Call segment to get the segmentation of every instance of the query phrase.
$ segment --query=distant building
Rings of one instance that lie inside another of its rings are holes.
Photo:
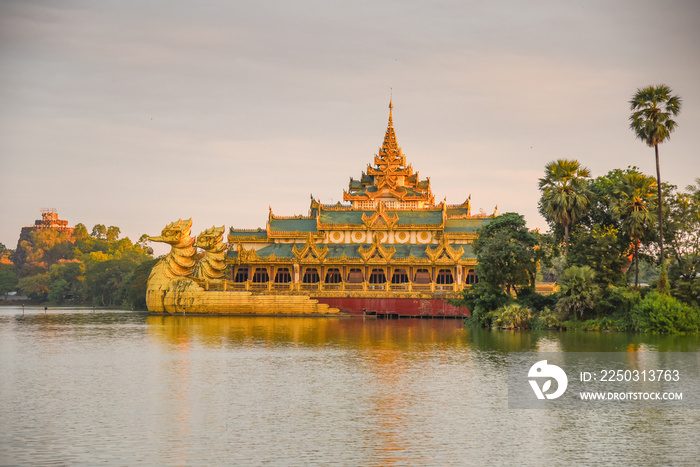
[[[26,229],[32,230],[50,229],[70,232],[72,234],[74,227],[68,227],[68,221],[60,220],[56,209],[52,208],[43,208],[41,210],[42,218],[35,221],[35,226],[23,227],[22,232]]]
[[[68,227],[68,221],[59,219],[57,210],[53,208],[43,208],[41,211],[41,219],[36,220],[33,226],[23,226],[18,241],[14,258],[14,262],[17,269],[21,269],[26,262],[26,251],[22,246],[22,242],[30,240],[30,233],[43,230],[54,230],[62,232],[67,232],[72,235],[74,231],[74,227]]]

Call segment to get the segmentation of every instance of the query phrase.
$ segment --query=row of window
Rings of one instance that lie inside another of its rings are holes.
[[[451,269],[439,269],[436,279],[436,284],[447,285],[455,283]],[[338,284],[342,282],[342,276],[339,268],[329,268],[326,273],[324,283],[331,284]],[[301,283],[312,284],[321,282],[317,268],[306,268]],[[382,284],[388,282],[384,269],[372,269],[369,278],[369,284]],[[419,284],[430,284],[432,280],[431,275],[428,269],[417,269],[412,282]],[[267,268],[255,268],[252,277],[252,283],[268,283],[270,279]],[[347,274],[346,283],[364,283],[364,278],[362,269],[352,267]],[[409,283],[409,275],[405,269],[395,269],[391,279],[391,284],[404,284]],[[273,282],[280,284],[286,284],[292,281],[291,275],[288,268],[278,268]],[[234,278],[234,282],[242,283],[249,280],[249,268],[239,268]],[[466,283],[471,285],[479,281],[472,268],[467,274]]]

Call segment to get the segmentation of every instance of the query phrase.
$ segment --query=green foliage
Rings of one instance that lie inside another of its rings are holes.
[[[83,224],[77,224],[72,236],[69,232],[47,229],[39,230],[31,233],[28,239],[22,242],[26,260],[21,268],[18,289],[35,301],[50,301],[56,304],[62,304],[69,300],[75,303],[91,304],[105,306],[121,306],[138,307],[145,299],[145,285],[132,276],[140,264],[153,262],[152,255],[148,253],[145,241],[135,245],[127,238],[119,239],[120,229],[114,226],[106,227],[100,224],[93,227],[92,235],[88,235],[87,230]],[[140,286],[144,292],[137,298],[135,294]]]
[[[614,285],[623,285],[627,283],[625,271],[630,262],[627,256],[630,243],[615,228],[596,224],[588,231],[581,229],[575,230],[570,251],[567,259],[570,266],[589,266],[595,273],[594,281],[601,286]]]
[[[672,193],[667,197],[669,208],[669,216],[665,224],[664,236],[667,240],[668,254],[670,260],[668,271],[672,294],[687,303],[700,307],[700,178],[698,178],[695,185],[691,185],[686,188],[686,192]]]
[[[502,329],[529,329],[532,318],[532,310],[519,304],[514,303],[502,307],[496,310],[491,312],[491,326]]]
[[[21,278],[20,278],[17,286],[18,292],[29,297],[32,300],[42,302],[47,300],[49,289],[49,273],[43,273]]]
[[[553,294],[549,295],[543,295],[538,293],[532,288],[525,288],[518,293],[517,302],[523,306],[532,309],[533,311],[540,312],[548,308],[552,308],[556,305],[557,299],[556,295]]]
[[[639,291],[622,286],[616,287],[611,285],[600,290],[600,294],[595,307],[596,311],[599,316],[610,316],[617,315],[622,317],[629,316],[633,307],[639,303],[642,297]]]
[[[584,313],[589,313],[593,311],[597,303],[600,291],[598,286],[594,280],[594,272],[590,267],[586,266],[582,267],[572,266],[565,271],[559,283],[560,289],[558,294],[559,298],[556,305],[556,309],[565,317],[572,315],[574,318],[583,317]]]
[[[562,226],[564,233],[564,242],[568,246],[570,227],[582,218],[588,209],[592,195],[588,188],[590,173],[588,168],[582,167],[577,160],[560,159],[546,164],[544,177],[539,180],[539,187],[542,193],[539,203],[539,211],[550,223]]]
[[[531,325],[532,329],[538,329],[542,330],[551,329],[561,329],[562,325],[561,316],[556,312],[548,307],[547,307],[534,316],[534,317],[531,321]]]
[[[59,304],[63,303],[70,289],[70,284],[64,279],[58,279],[50,283],[47,298],[50,302],[54,303]]]
[[[653,178],[637,173],[629,173],[624,175],[615,192],[615,196],[612,200],[612,212],[621,222],[621,228],[632,240],[635,265],[635,287],[638,287],[639,277],[638,250],[640,241],[648,236],[654,227],[655,219],[650,209],[656,201],[654,191],[656,183]]]
[[[664,84],[656,86],[648,86],[644,88],[639,88],[636,93],[629,102],[631,111],[630,120],[630,127],[635,133],[636,137],[655,149],[656,172],[658,200],[657,204],[658,212],[659,253],[662,269],[659,280],[659,288],[667,291],[667,276],[665,267],[663,202],[658,145],[670,138],[670,134],[675,130],[676,124],[673,118],[679,114],[681,106],[681,98],[677,95],[673,95],[670,87]]]
[[[0,264],[0,296],[5,296],[16,288],[18,283],[18,279],[16,274],[12,265]]]
[[[134,309],[143,310],[147,310],[146,301],[146,294],[147,282],[152,269],[160,259],[156,258],[143,262],[135,267],[131,274],[124,283],[125,297],[126,303]]]
[[[652,292],[633,307],[631,314],[632,325],[635,330],[660,334],[680,334],[697,333],[700,328],[700,309],[683,303],[673,297],[655,292]]]
[[[123,285],[127,279],[132,273],[138,264],[127,259],[110,259],[105,261],[96,261],[88,263],[86,270],[86,286],[88,293],[92,298],[93,304],[101,306],[120,306],[126,297],[126,292]]]
[[[572,320],[561,323],[562,328],[571,331],[631,331],[631,322],[625,317],[602,317],[583,321]]]
[[[632,113],[630,117],[630,127],[635,133],[636,137],[651,147],[655,146],[665,141],[675,129],[677,123],[672,119],[679,114],[682,102],[678,95],[673,95],[670,87],[664,84],[657,86],[649,86],[639,89],[629,102]]]
[[[466,306],[470,312],[471,316],[466,320],[466,324],[481,327],[489,327],[491,322],[490,312],[503,306],[512,300],[499,287],[480,281],[463,291],[461,300],[454,303],[459,306]]]
[[[540,254],[538,250],[538,234],[527,230],[523,216],[515,213],[507,213],[497,217],[483,227],[479,232],[479,237],[474,244],[474,250],[477,256],[478,263],[476,272],[480,282],[485,282],[500,289],[510,296],[512,290],[516,292],[520,289],[534,286],[537,264]]]

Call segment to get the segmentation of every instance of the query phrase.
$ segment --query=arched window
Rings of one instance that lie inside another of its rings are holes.
[[[264,283],[269,282],[269,276],[268,272],[266,268],[256,268],[253,277],[253,283]]]
[[[318,283],[320,280],[318,272],[316,268],[307,268],[302,279],[302,283],[309,284]]]
[[[325,283],[332,284],[338,284],[342,282],[342,277],[338,268],[329,268],[326,274],[325,279]]]
[[[288,268],[279,268],[276,273],[275,278],[275,283],[282,284],[286,284],[290,282],[291,282],[291,276],[289,271]]]
[[[404,284],[409,282],[408,274],[407,273],[405,269],[395,269],[393,273],[391,283],[394,284]]]
[[[447,285],[452,284],[454,283],[454,279],[451,271],[447,269],[441,269],[438,273],[436,281],[436,284],[441,285]]]
[[[364,279],[362,270],[358,268],[351,268],[348,274],[347,281],[347,282],[353,284],[360,284],[364,282]]]
[[[248,279],[249,271],[248,267],[242,267],[244,268],[239,268],[236,273],[234,278],[234,282],[239,283],[243,283],[247,281]]]
[[[385,273],[383,269],[373,269],[370,275],[369,282],[371,284],[381,284],[386,283],[386,277]]]
[[[430,284],[431,282],[431,277],[430,272],[426,269],[417,269],[414,279],[414,283],[419,284]]]

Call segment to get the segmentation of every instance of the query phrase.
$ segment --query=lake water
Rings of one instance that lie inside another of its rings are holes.
[[[0,311],[0,465],[260,465],[586,465],[599,464],[652,465],[698,465],[700,457],[700,410],[508,410],[506,356],[512,351],[700,351],[699,337],[666,337],[600,333],[514,332],[465,329],[459,320],[382,320],[357,318],[157,317],[142,313],[115,311],[25,309],[4,306]]]

